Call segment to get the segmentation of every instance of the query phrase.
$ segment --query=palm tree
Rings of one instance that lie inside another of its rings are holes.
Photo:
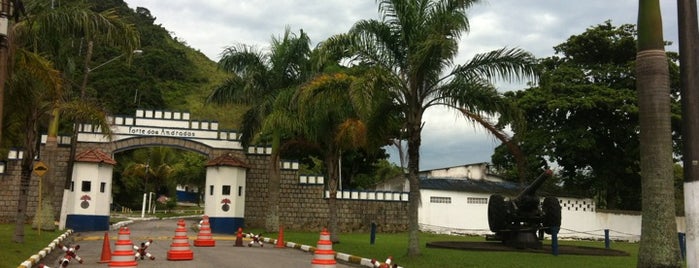
[[[684,208],[686,220],[687,255],[686,260],[687,267],[694,267],[699,266],[699,255],[698,240],[699,231],[697,226],[699,213],[697,203],[692,201],[696,195],[699,178],[699,166],[691,164],[699,155],[699,143],[697,137],[699,133],[699,65],[697,46],[699,45],[699,30],[696,5],[697,7],[697,0],[679,0],[678,5],[678,21],[680,58],[681,92],[683,128],[682,132],[683,140],[684,201]]]
[[[479,1],[435,0],[379,0],[379,10],[383,20],[363,20],[356,23],[348,33],[334,36],[328,39],[321,47],[329,56],[342,54],[354,62],[367,64],[385,76],[385,89],[394,93],[394,100],[398,105],[404,119],[404,128],[407,136],[408,152],[408,178],[410,187],[409,202],[409,237],[408,256],[420,255],[419,242],[418,209],[420,202],[419,177],[419,154],[424,111],[434,106],[443,106],[467,110],[471,113],[486,116],[497,107],[482,106],[493,101],[484,101],[483,97],[500,96],[496,94],[481,94],[485,92],[494,92],[493,79],[500,78],[515,80],[534,76],[535,61],[531,54],[519,49],[500,49],[483,54],[479,54],[466,63],[454,66],[453,61],[458,51],[458,41],[462,33],[469,31],[469,23],[465,11]]]
[[[172,148],[162,147],[153,147],[143,150],[136,150],[133,157],[134,162],[127,164],[123,172],[123,178],[129,181],[130,189],[139,191],[143,189],[143,193],[154,192],[172,197],[175,191],[175,182],[171,179],[173,172],[172,164],[174,164],[177,157]]]
[[[229,47],[225,49],[219,62],[219,67],[232,73],[231,78],[213,90],[207,101],[211,103],[230,103],[248,105],[249,109],[244,113],[241,131],[241,140],[244,147],[249,146],[261,128],[264,118],[270,114],[276,97],[283,90],[297,86],[307,80],[311,73],[310,56],[310,38],[301,30],[298,36],[293,34],[288,27],[281,38],[273,38],[269,51],[265,52],[248,45],[240,45]],[[281,135],[277,130],[271,134],[272,152],[269,169],[267,217],[265,225],[266,232],[276,231],[279,226],[279,193],[280,173],[278,165],[279,159],[279,148]]]
[[[639,0],[638,27],[638,50],[636,60],[636,82],[639,106],[640,136],[640,160],[642,187],[642,207],[643,211],[641,237],[637,267],[680,267],[678,244],[676,240],[676,232],[673,177],[672,149],[669,72],[667,59],[664,48],[660,7],[658,0]]]
[[[344,73],[319,75],[298,90],[297,95],[298,111],[301,128],[299,132],[304,139],[317,147],[322,157],[328,180],[327,188],[329,192],[328,204],[329,212],[328,216],[329,222],[330,238],[333,243],[339,243],[339,237],[337,207],[337,195],[339,176],[339,162],[342,152],[367,147],[370,139],[367,123],[371,124],[371,116],[385,118],[391,114],[376,111],[377,106],[372,105],[372,101],[382,101],[388,98],[371,98],[372,94],[367,94],[374,87],[366,87],[362,82],[355,82],[355,78]],[[377,132],[391,126],[390,121],[383,121],[383,126],[371,129]],[[371,135],[376,138],[383,135]]]
[[[13,38],[11,45],[16,50],[26,50],[32,53],[41,55],[52,61],[52,70],[58,62],[63,71],[59,73],[65,81],[69,80],[67,75],[72,65],[72,58],[66,54],[66,48],[70,48],[69,44],[76,38],[95,38],[108,45],[119,45],[130,51],[138,45],[138,36],[133,27],[120,20],[112,10],[100,13],[92,12],[86,2],[74,2],[61,6],[53,6],[44,1],[24,1],[27,12],[27,18],[14,24],[11,30]],[[66,86],[71,84],[60,80],[52,88],[57,89],[42,97],[50,97],[52,121],[49,125],[49,138],[47,142],[47,157],[55,154],[59,115],[63,114],[72,119],[79,119],[83,122],[93,122],[101,126],[102,131],[109,132],[110,128],[106,122],[105,113],[99,109],[97,105],[88,105],[84,102],[68,101]],[[55,230],[53,206],[55,175],[55,168],[49,168],[49,177],[43,180],[44,202],[49,205],[41,206],[42,211],[37,212],[36,216],[47,215],[45,220],[39,220],[44,224],[36,228]],[[18,68],[13,75],[42,75],[38,73],[21,74],[24,69]],[[25,140],[25,148],[33,147],[36,142]],[[16,229],[16,237],[23,236],[21,229]],[[44,108],[35,107],[38,111],[49,114]],[[22,167],[31,169],[31,163],[26,163]],[[35,140],[38,135],[28,135]],[[49,163],[50,167],[56,167],[55,163]],[[17,222],[25,221],[18,217]],[[42,115],[33,117],[38,120]],[[70,182],[70,176],[65,180]]]
[[[13,241],[19,243],[24,243],[24,225],[26,221],[26,211],[28,200],[32,170],[36,153],[36,143],[38,139],[39,123],[51,108],[51,96],[61,89],[61,82],[58,71],[54,70],[49,61],[36,54],[26,50],[19,48],[12,50],[12,66],[8,82],[8,99],[13,101],[7,103],[6,109],[13,111],[12,115],[7,118],[6,123],[7,127],[6,136],[11,140],[18,140],[23,146],[23,158],[21,162],[21,171],[17,214],[15,220],[15,230]]]

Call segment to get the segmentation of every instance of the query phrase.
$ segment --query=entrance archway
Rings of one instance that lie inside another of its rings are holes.
[[[137,110],[134,117],[111,117],[112,135],[106,137],[98,127],[86,124],[80,125],[76,143],[77,152],[98,151],[113,157],[117,153],[144,147],[172,147],[200,153],[207,156],[210,161],[222,156],[233,159],[242,164],[233,167],[234,174],[238,174],[234,179],[235,188],[239,193],[244,185],[247,158],[236,132],[219,130],[217,122],[190,120],[190,113],[144,110]],[[100,218],[104,215],[94,215],[95,211],[89,211],[77,204],[76,200],[90,195],[92,191],[101,189],[82,188],[77,192],[74,186],[64,190],[59,224],[59,228],[72,228],[78,231],[95,231],[104,229],[103,220],[94,220],[95,217]],[[242,204],[226,204],[240,209],[220,211],[213,211],[214,206],[207,206],[207,213],[212,213],[212,228],[215,221],[230,223],[225,228],[217,227],[216,231],[232,233],[244,224],[244,197],[224,200],[231,202],[242,202]],[[95,185],[112,184],[111,174],[108,178],[84,174],[97,174],[90,169],[98,170],[103,163],[98,161],[92,164],[75,165],[71,184],[90,184],[95,180]],[[219,165],[211,165],[215,171],[210,175],[207,167],[206,186],[211,189],[210,195],[214,195],[213,189],[230,189],[230,172],[219,173]],[[99,200],[105,198],[96,194],[100,199],[92,201],[109,209],[110,200]],[[90,224],[90,222],[99,222],[99,224]],[[237,170],[242,169],[242,173]]]

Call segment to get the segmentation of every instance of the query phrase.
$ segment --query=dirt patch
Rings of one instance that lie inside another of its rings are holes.
[[[515,252],[538,253],[551,254],[552,250],[550,245],[543,245],[541,249],[518,249],[506,246],[499,242],[476,242],[454,241],[438,241],[427,243],[427,247],[434,248],[442,248],[477,251],[506,251]],[[626,252],[618,250],[601,248],[577,246],[563,245],[558,246],[559,255],[578,255],[601,256],[628,256],[630,255]]]

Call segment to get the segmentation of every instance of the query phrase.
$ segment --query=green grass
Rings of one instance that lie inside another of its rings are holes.
[[[53,232],[49,231],[41,231],[41,235],[37,230],[32,230],[30,225],[25,225],[24,238],[24,243],[19,243],[11,242],[14,236],[15,224],[0,224],[0,252],[0,268],[14,268],[45,247],[64,232],[58,230]]]
[[[393,256],[394,262],[401,266],[408,267],[515,267],[533,267],[537,268],[556,267],[636,267],[638,244],[634,243],[612,242],[612,249],[623,250],[631,255],[620,257],[563,255],[555,256],[550,254],[506,252],[488,252],[430,248],[425,247],[427,242],[438,241],[484,241],[484,237],[478,237],[439,235],[430,233],[420,233],[420,240],[422,256],[415,258],[406,257],[407,247],[407,233],[387,234],[377,234],[375,245],[369,245],[369,233],[340,234],[341,243],[333,245],[333,250],[361,257],[379,260],[383,262],[388,256]],[[284,240],[316,247],[319,237],[319,233],[294,232],[284,232]],[[560,245],[571,245],[604,248],[604,241],[560,241]],[[263,236],[276,238],[278,234],[263,234]],[[256,233],[261,230],[244,230],[250,232]],[[546,243],[551,243],[547,239]]]

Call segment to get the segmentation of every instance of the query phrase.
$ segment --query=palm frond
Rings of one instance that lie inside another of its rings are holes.
[[[140,37],[134,25],[126,22],[119,17],[115,10],[111,9],[98,13],[91,11],[88,6],[77,3],[66,4],[53,8],[49,7],[47,2],[33,1],[26,6],[30,17],[15,24],[14,29],[17,41],[26,47],[30,47],[34,50],[41,49],[48,49],[55,52],[59,47],[49,44],[56,40],[66,39],[66,37],[83,38],[90,40],[97,40],[105,44],[119,47],[130,56],[132,51],[140,46]],[[36,47],[41,44],[50,46]]]
[[[238,76],[232,76],[224,81],[223,83],[214,88],[207,98],[206,103],[225,104],[230,103],[243,104],[250,104],[250,98],[249,94],[244,94],[248,91],[243,90],[245,82]]]
[[[520,81],[526,78],[533,78],[537,76],[536,61],[532,54],[518,48],[503,48],[489,52],[475,55],[471,60],[464,64],[458,66],[453,70],[452,74],[459,74],[466,77],[480,77],[492,81],[498,78],[504,79],[506,81]]]
[[[96,126],[101,133],[111,139],[112,132],[111,123],[107,119],[107,111],[104,110],[101,105],[89,101],[81,100],[74,100],[61,104],[58,108],[60,112],[67,119],[74,122],[82,122],[86,124],[90,124]]]

